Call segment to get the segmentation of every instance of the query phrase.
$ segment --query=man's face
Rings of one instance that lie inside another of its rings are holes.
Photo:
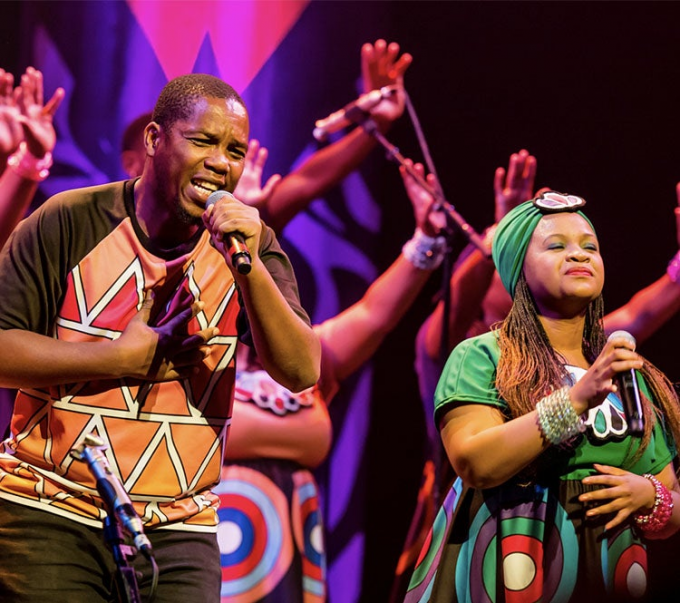
[[[249,122],[246,108],[239,101],[209,97],[196,99],[191,115],[172,124],[167,131],[153,122],[147,128],[145,140],[153,159],[154,187],[159,210],[187,224],[200,225],[208,195],[217,190],[233,191],[242,173],[248,144]]]

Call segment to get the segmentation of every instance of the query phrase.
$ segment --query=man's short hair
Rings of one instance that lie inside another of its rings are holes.
[[[184,119],[190,116],[193,110],[193,103],[200,98],[218,98],[230,100],[235,100],[245,107],[245,103],[240,96],[229,84],[218,78],[208,74],[188,74],[172,79],[162,90],[154,108],[152,116],[153,120],[165,129],[170,128],[177,120]]]

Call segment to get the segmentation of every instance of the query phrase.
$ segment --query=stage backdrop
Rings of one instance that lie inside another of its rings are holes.
[[[311,136],[314,122],[357,96],[361,44],[381,38],[397,41],[415,57],[405,83],[421,119],[447,198],[480,231],[493,220],[493,173],[513,152],[525,147],[538,158],[537,184],[585,196],[600,238],[607,268],[605,305],[611,311],[661,275],[677,247],[674,215],[676,182],[680,179],[680,58],[680,2],[532,2],[316,1],[118,1],[0,2],[0,65],[18,75],[31,63],[45,72],[47,93],[62,85],[68,94],[57,115],[58,139],[55,165],[36,202],[59,190],[122,178],[119,156],[121,130],[130,120],[148,109],[168,78],[190,71],[214,73],[236,86],[251,110],[253,135],[272,151],[265,175],[287,173],[317,147]],[[372,364],[348,381],[330,409],[336,434],[333,455],[320,471],[327,520],[331,603],[387,602],[391,579],[415,501],[425,426],[412,369],[414,332],[431,307],[435,281],[401,326],[390,336]],[[316,322],[331,316],[360,297],[373,278],[387,267],[411,232],[412,219],[395,166],[379,150],[326,199],[319,199],[285,229],[283,240],[299,275],[304,303]],[[680,318],[676,316],[640,349],[675,381],[680,380],[677,346]],[[389,134],[406,156],[423,159],[406,116]]]

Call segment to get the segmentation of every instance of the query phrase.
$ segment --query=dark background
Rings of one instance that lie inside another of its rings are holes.
[[[660,277],[677,248],[674,208],[676,203],[675,184],[680,178],[680,153],[678,149],[680,94],[680,38],[677,34],[680,8],[676,3],[638,2],[485,2],[479,3],[391,2],[393,34],[388,36],[414,55],[414,62],[406,76],[406,86],[421,121],[446,195],[473,226],[480,231],[493,221],[493,177],[496,166],[506,166],[509,154],[524,147],[538,158],[537,185],[583,196],[600,238],[606,267],[605,306],[610,311],[625,303],[638,290]],[[419,409],[403,392],[415,390],[415,379],[411,370],[413,337],[429,306],[426,294],[401,327],[389,337],[377,359],[373,404],[374,419],[368,484],[373,486],[368,522],[367,573],[364,580],[364,601],[385,601],[382,578],[394,567],[408,514],[403,496],[415,487],[409,461],[419,455],[414,435],[420,418]],[[680,380],[680,368],[676,354],[680,320],[677,316],[639,349],[675,381]],[[395,202],[394,211],[385,213],[381,259],[385,266],[407,234],[399,225],[409,223],[407,206]],[[391,137],[407,156],[420,156],[405,118]],[[383,173],[375,179],[390,191],[381,195],[399,198],[399,181]]]
[[[583,196],[600,239],[607,270],[605,305],[610,311],[626,302],[636,291],[660,277],[678,247],[673,209],[676,204],[675,184],[680,178],[679,120],[680,96],[680,5],[674,2],[346,2],[314,1],[295,27],[308,27],[316,45],[313,57],[292,46],[285,69],[308,71],[309,87],[280,93],[299,96],[299,113],[283,112],[275,97],[271,99],[268,118],[281,122],[281,137],[265,141],[274,159],[268,170],[286,172],[297,153],[290,140],[311,140],[312,122],[352,100],[357,85],[359,48],[363,42],[383,38],[397,42],[415,57],[404,81],[420,120],[447,197],[475,228],[481,232],[493,220],[493,178],[495,167],[507,165],[509,154],[524,147],[538,158],[537,185]],[[376,355],[367,472],[367,543],[362,602],[385,602],[413,507],[420,475],[424,421],[412,367],[414,332],[431,309],[430,299],[439,287],[435,276],[420,300]],[[371,251],[380,271],[388,266],[412,231],[412,219],[396,169],[377,149],[360,171],[384,210],[382,227]],[[25,67],[26,33],[20,3],[0,2],[0,66],[17,73]],[[680,320],[677,316],[639,350],[677,382],[680,378],[676,349]],[[388,136],[406,156],[422,160],[412,125],[406,115]],[[347,289],[346,304],[360,298],[364,288]],[[314,288],[301,286],[313,306]],[[93,32],[64,31],[64,35],[92,36]]]

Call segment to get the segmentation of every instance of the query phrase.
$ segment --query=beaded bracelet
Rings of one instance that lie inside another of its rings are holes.
[[[677,284],[680,284],[680,249],[678,251],[669,263],[667,269],[667,273],[671,281]]]
[[[585,426],[571,404],[569,393],[569,387],[565,386],[553,392],[539,401],[536,405],[539,427],[543,435],[551,444],[556,445],[566,442],[585,430]]]
[[[26,143],[22,141],[17,151],[8,158],[7,165],[13,169],[17,174],[23,178],[38,182],[44,181],[49,176],[49,169],[53,163],[52,154],[48,152],[40,159],[35,157],[28,149]]]
[[[671,494],[667,487],[660,482],[653,474],[645,474],[642,476],[651,481],[655,489],[655,498],[652,510],[647,514],[638,513],[633,516],[635,524],[644,532],[653,533],[661,531],[668,523],[671,517],[674,505]]]
[[[406,242],[402,248],[402,252],[406,259],[410,262],[417,268],[424,270],[433,270],[439,267],[446,255],[447,249],[446,241],[445,237],[440,236],[436,237],[431,237],[425,234],[420,228],[416,228],[415,232],[412,238]]]

